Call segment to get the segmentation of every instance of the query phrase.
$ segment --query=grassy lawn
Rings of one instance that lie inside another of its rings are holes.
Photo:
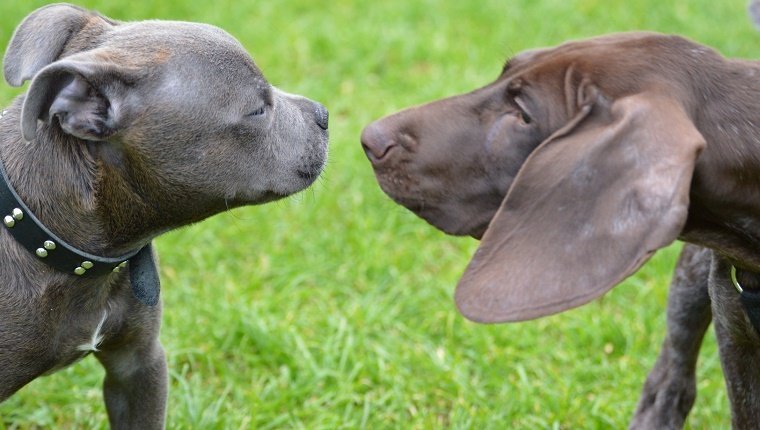
[[[116,19],[133,20],[153,18],[198,21],[219,25],[241,40],[273,84],[323,102],[331,111],[331,155],[325,175],[313,188],[293,198],[265,206],[238,209],[161,237],[157,242],[162,264],[164,317],[162,336],[170,368],[169,428],[176,429],[538,429],[624,429],[636,405],[641,386],[663,339],[667,284],[679,246],[662,251],[636,275],[596,302],[563,314],[527,323],[485,326],[467,322],[456,312],[452,297],[454,287],[477,243],[473,239],[447,237],[387,199],[380,191],[359,144],[360,129],[370,121],[405,106],[473,89],[495,79],[507,56],[525,49],[608,32],[643,29],[682,34],[714,47],[729,56],[758,57],[760,40],[745,15],[745,0],[537,0],[529,1],[337,0],[322,3],[313,0],[182,2],[178,0],[108,0],[79,2]],[[100,389],[103,373],[95,359],[88,358],[65,370],[34,381],[0,406],[0,429],[108,427]],[[698,400],[686,426],[695,429],[727,428],[731,420],[714,339],[710,331],[699,362]],[[4,49],[16,24],[43,1],[0,1],[0,49]],[[5,106],[19,90],[0,84],[0,105]]]

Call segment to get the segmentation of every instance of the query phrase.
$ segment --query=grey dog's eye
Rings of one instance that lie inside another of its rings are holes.
[[[263,106],[245,115],[248,117],[262,116],[265,112],[265,106]]]

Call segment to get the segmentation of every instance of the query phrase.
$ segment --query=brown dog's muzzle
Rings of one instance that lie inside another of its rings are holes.
[[[424,176],[417,165],[425,163],[412,149],[418,145],[406,130],[407,126],[406,115],[395,114],[373,122],[364,129],[361,136],[361,143],[366,155],[372,166],[381,189],[396,202],[419,214],[420,210],[429,205],[431,195],[420,188],[420,183],[424,181]]]
[[[362,132],[361,143],[367,157],[372,165],[378,183],[383,191],[396,202],[404,206],[431,224],[449,234],[480,237],[502,199],[506,189],[497,182],[505,182],[480,173],[486,170],[478,150],[484,140],[478,127],[479,121],[469,108],[474,97],[460,96],[410,108],[382,118],[368,125]]]

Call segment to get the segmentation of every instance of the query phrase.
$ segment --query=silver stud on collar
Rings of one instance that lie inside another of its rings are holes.
[[[79,266],[74,269],[75,274],[80,276],[86,273],[87,270],[92,268],[95,265],[90,261],[86,261],[88,260],[82,262]]]
[[[119,273],[121,270],[122,269],[126,267],[127,263],[127,261],[125,261],[121,263],[112,270],[113,273]]]
[[[48,250],[49,251],[56,249],[56,244],[51,240],[46,240],[43,244],[43,246],[35,250],[35,254],[40,258],[46,258],[49,254]]]
[[[15,226],[16,222],[22,220],[24,216],[23,211],[18,208],[14,208],[11,213],[11,214],[4,217],[3,221],[7,228],[11,228]]]

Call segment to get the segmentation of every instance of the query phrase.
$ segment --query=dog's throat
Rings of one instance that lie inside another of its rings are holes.
[[[738,269],[731,264],[729,275],[732,284],[739,294],[739,299],[743,306],[749,320],[759,334],[760,332],[760,275]]]
[[[82,251],[67,243],[52,232],[32,213],[13,188],[2,161],[0,159],[0,214],[3,226],[12,237],[36,259],[58,271],[79,277],[93,278],[110,276],[128,269],[133,293],[143,304],[154,306],[159,300],[160,284],[151,244],[117,257],[101,257]],[[0,118],[5,115],[4,111],[0,113]]]

